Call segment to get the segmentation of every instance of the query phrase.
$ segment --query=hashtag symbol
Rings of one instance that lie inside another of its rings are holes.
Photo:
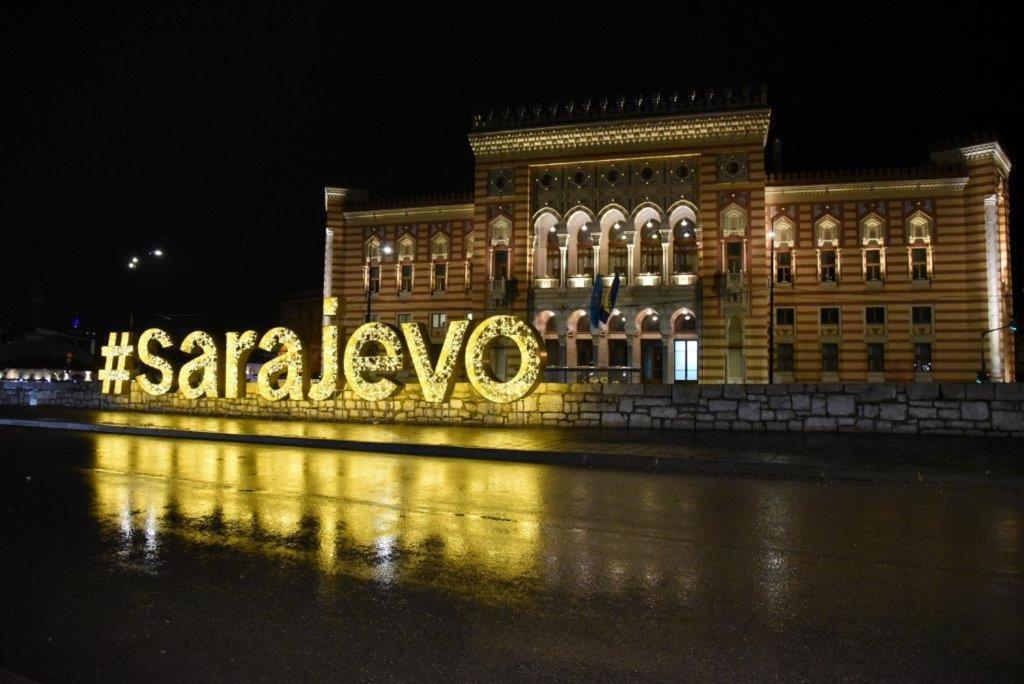
[[[98,377],[103,382],[101,391],[105,394],[123,394],[129,389],[132,378],[130,371],[132,367],[134,358],[134,348],[131,344],[131,335],[128,331],[120,333],[120,344],[117,340],[118,333],[110,332],[107,345],[101,347],[101,354],[105,359],[105,366],[99,373]]]

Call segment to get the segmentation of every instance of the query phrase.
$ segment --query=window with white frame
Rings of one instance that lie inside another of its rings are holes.
[[[430,315],[430,326],[432,330],[437,331],[442,329],[445,327],[447,320],[447,316],[445,312],[432,312]]]

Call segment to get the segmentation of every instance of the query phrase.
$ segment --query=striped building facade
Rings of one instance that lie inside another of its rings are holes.
[[[763,92],[743,91],[528,107],[475,116],[469,138],[476,162],[472,195],[387,202],[343,188],[326,188],[325,294],[340,297],[342,329],[348,334],[368,318],[395,324],[409,320],[427,324],[433,343],[440,343],[448,320],[509,313],[529,319],[545,339],[549,366],[562,368],[565,380],[603,375],[630,381],[728,383],[802,382],[971,381],[984,365],[996,382],[1014,378],[1007,183],[1011,165],[996,141],[934,152],[927,167],[896,173],[768,177],[764,150],[771,116]],[[617,302],[608,324],[590,321],[587,312],[595,278],[610,286],[615,274],[621,279]],[[500,376],[507,361],[499,350],[492,360]]]

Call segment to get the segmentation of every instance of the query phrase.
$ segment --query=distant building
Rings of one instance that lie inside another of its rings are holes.
[[[1016,375],[1012,333],[1006,330],[1012,315],[1007,184],[1011,166],[998,142],[988,140],[934,151],[925,168],[768,177],[764,151],[771,113],[763,92],[724,92],[526,107],[474,117],[469,142],[477,162],[471,195],[384,202],[344,188],[326,188],[325,294],[341,298],[344,330],[349,333],[365,319],[368,292],[372,318],[394,324],[421,320],[439,342],[450,319],[505,312],[528,318],[545,338],[550,364],[569,366],[635,366],[648,382],[760,383],[774,382],[974,381],[982,356],[995,381],[1012,381]],[[597,326],[586,314],[595,277],[608,286],[617,272],[623,283],[609,324]]]
[[[95,341],[93,337],[83,334],[62,332],[36,327],[22,329],[5,329],[0,347],[0,380],[45,380],[56,381],[92,379],[95,361]]]

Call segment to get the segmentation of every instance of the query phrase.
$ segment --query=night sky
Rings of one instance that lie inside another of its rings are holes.
[[[567,15],[554,14],[555,2],[531,8],[517,3],[474,4],[478,11],[409,10],[368,3],[359,15],[351,3],[161,8],[153,4],[77,10],[24,2],[25,7],[0,9],[0,174],[0,326],[28,324],[34,292],[42,297],[40,324],[67,329],[77,312],[86,331],[126,327],[133,278],[138,318],[175,327],[269,324],[281,295],[318,288],[322,281],[323,185],[334,184],[389,194],[470,191],[473,161],[466,138],[472,110],[563,99],[766,83],[786,171],[924,163],[931,142],[977,131],[995,131],[1012,161],[1020,164],[1022,110],[1017,35],[1009,35],[1009,18],[975,4],[944,10],[933,4],[918,12],[848,4],[783,16],[777,2],[752,9],[716,2],[717,14],[688,3],[564,4]],[[156,246],[168,252],[163,264],[129,274],[126,260]],[[1022,238],[1016,237],[1017,300],[1021,297]],[[1011,178],[1011,204],[1021,202],[1019,169]]]

